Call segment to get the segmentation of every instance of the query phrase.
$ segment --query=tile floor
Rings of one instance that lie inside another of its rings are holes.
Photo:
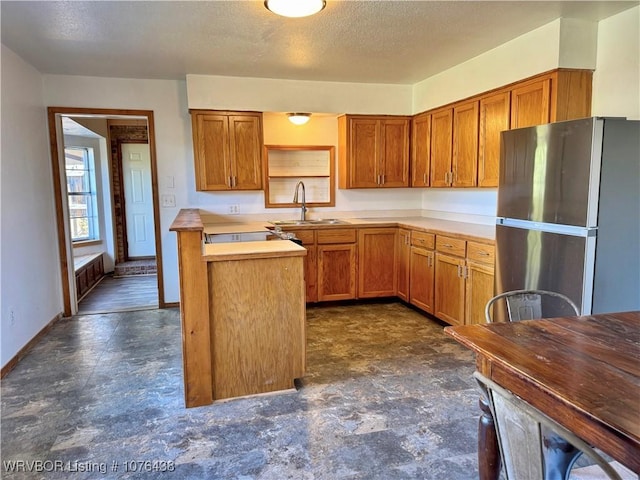
[[[308,371],[297,391],[228,401],[186,410],[183,403],[181,343],[178,309],[154,310],[78,316],[60,321],[1,382],[1,446],[3,479],[59,478],[248,479],[414,479],[461,480],[477,478],[476,437],[478,392],[471,378],[474,362],[472,354],[443,334],[442,325],[397,302],[360,305],[312,307],[308,309]],[[28,463],[18,472],[7,471],[19,461],[40,461],[50,472],[28,472]]]

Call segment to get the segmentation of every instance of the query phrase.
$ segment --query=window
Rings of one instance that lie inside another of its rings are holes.
[[[80,147],[65,147],[65,160],[68,202],[70,222],[70,229],[72,242],[90,241],[99,239],[98,219],[97,210],[95,173],[92,148]]]

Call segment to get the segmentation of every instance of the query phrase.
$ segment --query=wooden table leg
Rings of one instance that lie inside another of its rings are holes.
[[[479,419],[478,434],[478,454],[479,480],[499,480],[501,465],[500,454],[494,420],[487,400],[482,395],[479,400],[479,405],[482,413]]]

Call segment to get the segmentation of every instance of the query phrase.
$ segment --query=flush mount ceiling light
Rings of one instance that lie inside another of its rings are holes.
[[[290,122],[296,125],[303,125],[307,123],[310,119],[310,113],[288,113],[287,115]]]
[[[279,15],[289,17],[296,17],[294,18],[309,16],[319,12],[325,8],[326,4],[326,0],[265,0],[264,3],[265,7],[272,12]]]

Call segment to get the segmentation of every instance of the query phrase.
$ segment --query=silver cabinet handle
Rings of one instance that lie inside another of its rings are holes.
[[[484,256],[490,256],[490,254],[486,252],[481,251],[480,253],[479,251],[479,255]]]
[[[385,176],[383,173],[381,176],[381,184],[384,185],[385,181]]]
[[[442,245],[444,246],[442,247],[451,248],[454,246],[452,244],[446,243]]]
[[[427,184],[427,180],[426,171],[423,175],[423,182],[425,186]]]

